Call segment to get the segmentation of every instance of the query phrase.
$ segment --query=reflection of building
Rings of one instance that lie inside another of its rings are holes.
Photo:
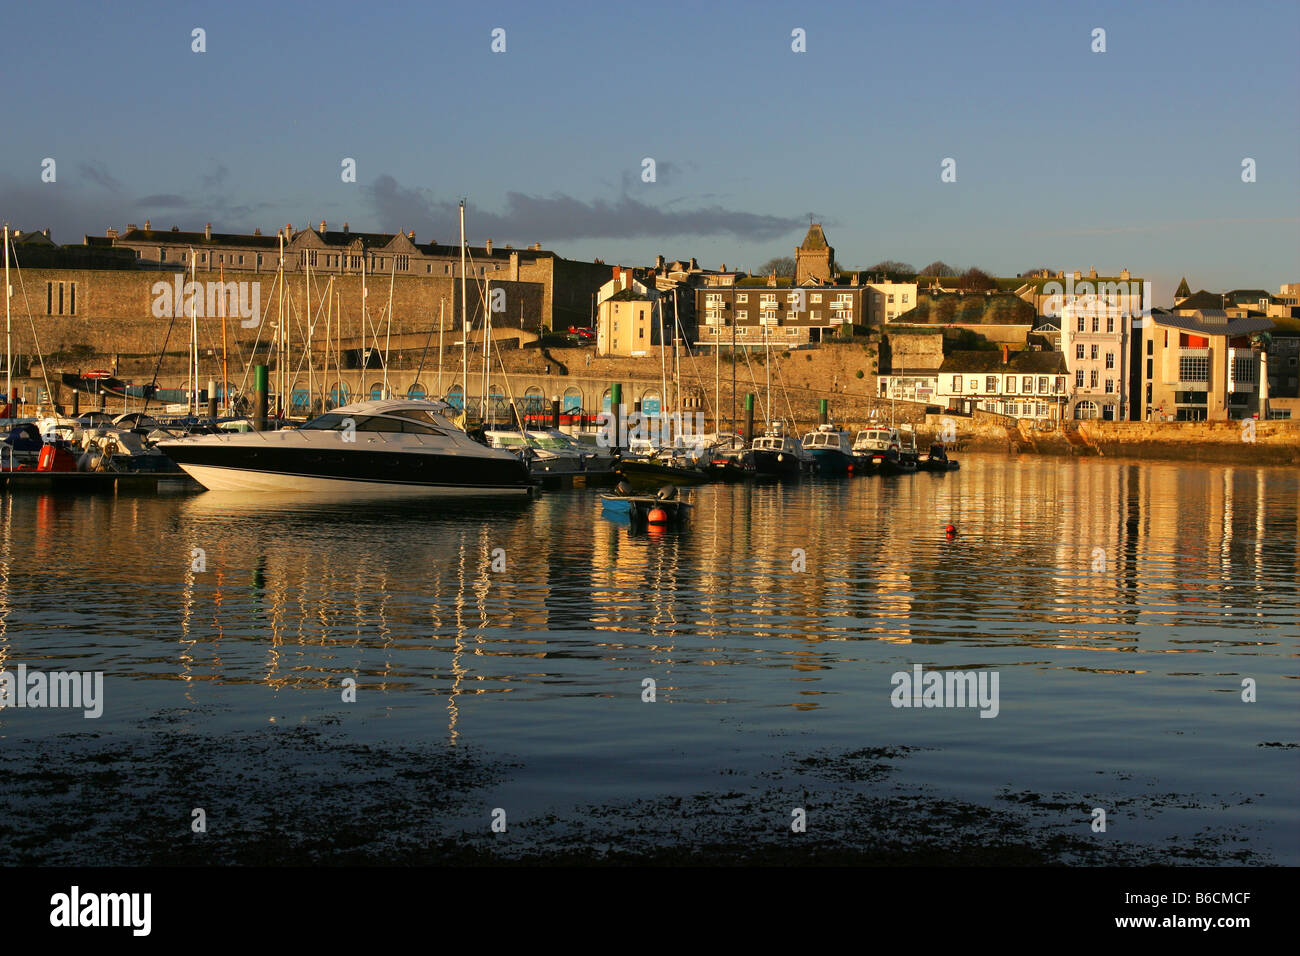
[[[1143,323],[1140,418],[1148,420],[1222,420],[1247,417],[1260,412],[1262,351],[1251,337],[1273,328],[1273,322],[1265,318],[1230,318],[1223,310],[1196,310],[1182,316],[1156,312]]]

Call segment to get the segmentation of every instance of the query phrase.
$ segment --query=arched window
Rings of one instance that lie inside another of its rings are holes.
[[[581,390],[575,386],[570,386],[563,392],[562,405],[563,412],[567,414],[579,412],[582,408],[583,404],[583,398]]]
[[[309,407],[310,397],[307,386],[300,382],[293,385],[290,395],[290,410],[292,414],[299,414],[307,412]]]
[[[1095,403],[1087,401],[1081,401],[1075,406],[1074,413],[1075,420],[1088,420],[1098,418],[1098,407]]]
[[[371,384],[369,394],[370,400],[375,401],[381,400],[384,396],[384,390],[382,382]]]
[[[331,407],[337,407],[348,404],[350,399],[350,391],[346,384],[337,385],[331,390],[330,397],[330,401]]]
[[[524,415],[541,415],[548,411],[548,407],[543,390],[538,386],[530,386],[525,391],[520,412]]]
[[[658,417],[661,412],[661,398],[658,389],[648,389],[642,394],[641,403],[641,414]]]
[[[460,385],[453,385],[448,391],[445,398],[446,403],[459,410],[464,410],[464,391]]]
[[[412,399],[422,399],[426,398],[427,394],[425,387],[421,384],[417,382],[410,385],[406,394],[407,398]]]

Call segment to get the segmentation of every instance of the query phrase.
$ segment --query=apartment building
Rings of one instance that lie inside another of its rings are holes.
[[[1273,329],[1275,323],[1263,317],[1231,317],[1224,310],[1198,309],[1186,314],[1155,312],[1141,321],[1140,393],[1135,398],[1137,419],[1161,421],[1229,420],[1264,415],[1262,381],[1267,381],[1259,334]]]

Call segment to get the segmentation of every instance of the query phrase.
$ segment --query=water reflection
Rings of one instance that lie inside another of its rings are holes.
[[[518,504],[393,505],[206,493],[182,498],[7,496],[0,542],[0,664],[9,659],[89,662],[137,678],[201,682],[337,691],[344,676],[380,693],[447,696],[448,735],[456,741],[460,698],[466,695],[608,696],[610,674],[649,667],[671,676],[711,667],[726,699],[751,697],[779,671],[787,683],[777,695],[788,706],[815,708],[833,671],[900,657],[978,667],[983,649],[998,648],[1004,665],[1084,668],[1096,674],[1144,672],[1151,659],[1117,666],[1113,654],[1206,656],[1228,648],[1260,655],[1293,654],[1298,611],[1297,478],[1294,470],[968,456],[960,472],[781,486],[709,486],[692,491],[695,518],[688,529],[647,535],[601,518],[595,492],[565,492]],[[1073,652],[1111,655],[1081,665]],[[1188,674],[1224,665],[1188,661]],[[949,521],[961,530],[953,541],[942,534]]]

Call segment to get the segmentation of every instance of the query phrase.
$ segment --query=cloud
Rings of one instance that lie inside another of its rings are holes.
[[[79,163],[77,168],[84,178],[112,192],[116,193],[121,191],[121,184],[111,175],[103,164],[97,161],[93,163]]]
[[[203,175],[202,180],[202,185],[206,188],[216,188],[225,184],[229,176],[229,169],[223,164],[219,164],[213,172]]]
[[[508,191],[504,211],[498,213],[467,204],[467,215],[475,236],[524,243],[580,239],[622,239],[728,235],[747,240],[771,240],[801,229],[801,219],[724,208],[716,204],[693,208],[669,210],[623,194],[612,200],[582,200],[563,194],[537,196]],[[428,190],[403,186],[390,175],[381,175],[363,192],[382,229],[416,229],[418,234],[454,243],[459,232],[457,204],[436,199]]]

